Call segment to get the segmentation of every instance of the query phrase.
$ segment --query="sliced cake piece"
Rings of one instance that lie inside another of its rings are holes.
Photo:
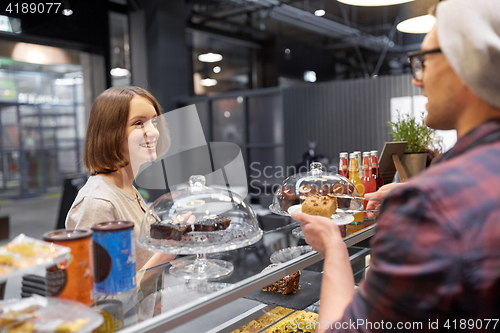
[[[337,205],[337,199],[333,196],[321,195],[317,194],[306,198],[302,205],[301,211],[306,214],[313,215],[323,216],[329,218],[336,213]]]
[[[300,270],[290,275],[288,275],[281,279],[263,288],[262,291],[274,292],[286,295],[289,294],[294,294],[300,289],[299,285],[300,279]]]
[[[229,227],[231,220],[228,218],[224,216],[218,215],[213,215],[211,216],[205,220],[197,222],[193,224],[193,231],[210,232],[212,231],[223,230],[227,229]]]
[[[179,241],[185,233],[191,231],[191,226],[187,225],[182,225],[171,223],[163,223],[158,221],[151,224],[150,228],[150,232],[151,238],[157,239],[161,239],[174,240]]]

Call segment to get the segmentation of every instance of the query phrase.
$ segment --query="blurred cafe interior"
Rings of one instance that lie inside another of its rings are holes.
[[[260,247],[250,254],[232,248],[234,271],[224,283],[235,283],[261,271],[252,263],[288,247],[305,245],[304,240],[292,237],[290,225],[298,225],[288,217],[273,214],[269,209],[281,184],[301,166],[309,173],[310,162],[320,162],[325,173],[338,173],[340,152],[377,151],[379,158],[386,142],[392,141],[390,122],[406,116],[422,121],[427,100],[411,82],[412,74],[407,53],[418,49],[434,21],[427,11],[438,0],[392,1],[376,6],[365,6],[352,0],[61,0],[58,12],[48,12],[47,2],[36,1],[37,6],[2,2],[0,10],[0,246],[22,234],[40,240],[46,232],[63,228],[68,209],[88,177],[82,158],[90,109],[96,97],[109,87],[138,86],[148,90],[159,102],[164,113],[194,105],[207,143],[226,142],[239,146],[245,170],[247,190],[242,198],[253,207],[260,228],[264,233]],[[173,332],[232,331],[228,328],[216,330],[220,322],[187,328],[191,318],[203,316],[210,323],[208,308],[193,307],[179,315],[167,316],[156,322],[151,318],[129,327],[130,331],[145,332],[160,327]],[[359,268],[358,281],[369,257],[369,240],[374,231],[368,231],[349,243],[354,267]],[[457,133],[439,131],[434,134],[431,148],[442,153],[454,145]],[[254,307],[246,304],[229,311],[234,295],[216,304],[231,313],[227,321]],[[148,205],[165,194],[167,190],[137,188]],[[272,231],[288,227],[287,233]],[[360,230],[352,228],[350,235]]]

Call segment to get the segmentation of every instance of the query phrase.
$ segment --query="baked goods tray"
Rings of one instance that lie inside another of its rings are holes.
[[[33,295],[27,298],[0,301],[0,307],[4,310],[0,314],[0,321],[2,324],[0,331],[14,332],[72,332],[89,333],[100,326],[104,320],[102,315],[94,310],[78,302],[70,300]]]
[[[0,248],[0,283],[4,282],[10,277],[24,274],[31,271],[35,271],[61,263],[65,265],[69,264],[70,258],[70,248],[39,240],[20,234],[11,241]]]
[[[307,270],[301,270],[300,283],[300,288],[295,294],[285,295],[273,292],[264,292],[260,289],[248,294],[243,298],[254,300],[266,304],[271,304],[297,310],[302,310],[319,300],[321,287],[322,275],[321,273]]]

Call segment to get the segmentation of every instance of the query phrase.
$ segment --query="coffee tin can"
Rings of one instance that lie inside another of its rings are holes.
[[[134,223],[127,221],[112,221],[94,224],[91,228],[93,233],[94,292],[102,294],[113,294],[128,291],[136,287],[135,249],[133,235]]]
[[[45,233],[42,238],[48,242],[71,248],[71,259],[67,262],[63,262],[55,266],[47,268],[46,274],[47,282],[47,292],[48,296],[74,300],[90,306],[93,301],[93,273],[90,262],[91,258],[90,251],[91,253],[92,231],[88,230],[66,230],[62,229]]]

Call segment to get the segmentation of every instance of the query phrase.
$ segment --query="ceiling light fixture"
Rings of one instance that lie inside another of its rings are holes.
[[[435,18],[431,15],[426,15],[429,14],[429,9],[440,2],[437,0],[420,0],[405,4],[400,7],[399,13],[399,17],[401,21],[397,26],[398,30],[405,33],[421,34],[428,33],[432,28],[436,22]]]
[[[325,10],[321,9],[317,9],[314,13],[315,15],[320,17],[325,15],[326,14]]]
[[[50,64],[71,64],[68,53],[63,49],[48,46],[25,43],[20,42],[15,44],[14,49],[13,47],[11,58],[15,61],[25,62],[45,65]]]
[[[202,79],[200,82],[201,85],[207,87],[215,86],[217,84],[217,80],[208,78],[204,78],[206,79]]]
[[[431,30],[434,25],[436,21],[435,17],[431,15],[424,15],[408,19],[398,24],[397,27],[398,30],[405,33],[409,33],[420,34],[427,33]]]
[[[198,60],[202,62],[211,62],[209,63],[221,61],[223,58],[221,54],[213,53],[209,52],[211,53],[201,54],[198,56]]]
[[[304,74],[304,81],[309,82],[316,82],[316,73],[313,71],[305,71]]]
[[[122,68],[113,68],[112,70],[111,68],[110,74],[115,77],[122,77],[130,75],[130,74],[129,70]]]
[[[220,73],[221,71],[221,67],[220,66],[216,66],[213,68],[213,72],[216,73]]]
[[[66,16],[70,16],[74,13],[73,12],[70,7],[69,2],[68,0],[64,0],[64,9],[62,10],[62,14]]]
[[[415,0],[338,0],[339,2],[350,5],[357,6],[384,6],[400,4],[410,2]]]

